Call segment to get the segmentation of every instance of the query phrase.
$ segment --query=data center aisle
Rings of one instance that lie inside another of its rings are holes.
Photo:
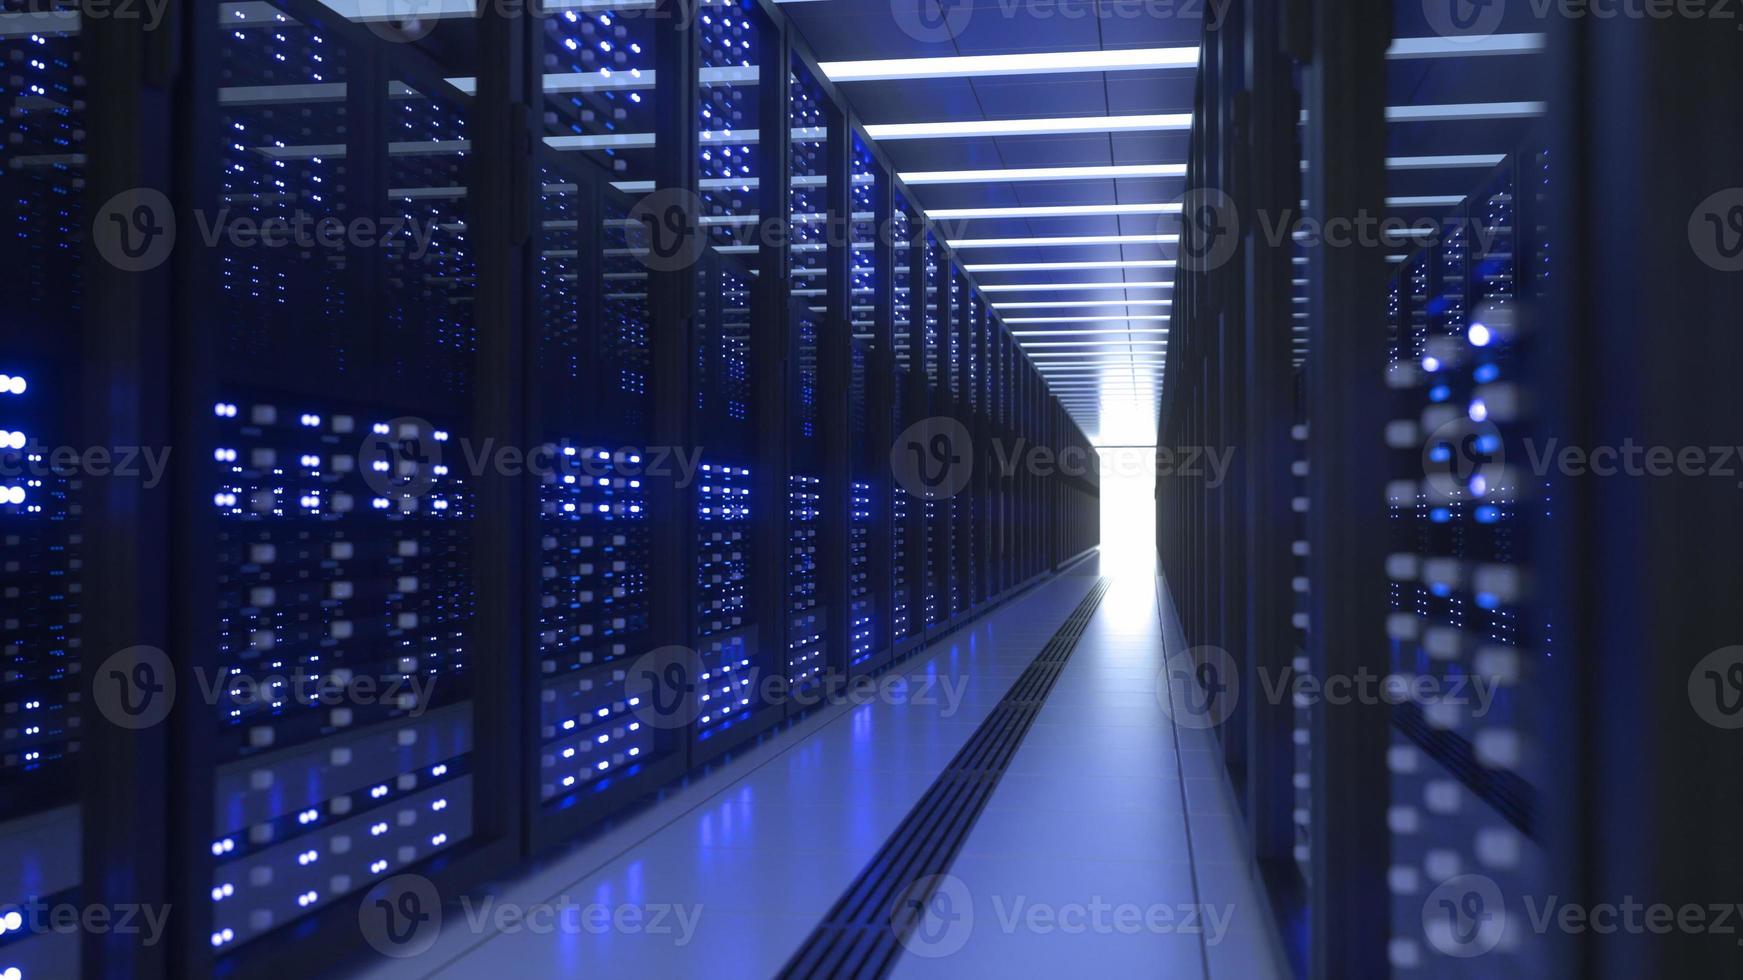
[[[420,977],[769,977],[778,971],[990,710],[1096,582],[1093,559],[1009,602],[909,661],[902,670],[911,681],[906,695],[853,706],[821,708],[792,731],[751,749],[603,837],[496,890],[492,902],[448,903],[435,945],[413,958],[375,961],[354,976],[385,980]],[[589,905],[638,920],[599,929],[582,918]],[[548,911],[568,912],[568,926],[546,927]]]
[[[1156,576],[1126,563],[1110,569],[1112,585],[951,871],[954,902],[970,901],[972,910],[938,908],[947,918],[917,932],[893,976],[904,979],[974,975],[1033,976],[1078,975],[1257,978],[1285,976],[1280,969],[1226,784],[1208,732],[1177,730],[1160,706],[1156,687],[1166,653]]]

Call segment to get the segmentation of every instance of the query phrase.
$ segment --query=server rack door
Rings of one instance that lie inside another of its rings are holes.
[[[837,347],[824,333],[829,327],[826,246],[831,131],[824,112],[825,98],[810,70],[794,56],[788,63],[787,121],[794,134],[789,155],[788,240],[785,245],[789,278],[789,471],[787,495],[786,679],[800,695],[823,682],[831,654],[826,642],[830,617],[842,611],[829,609],[822,586],[829,573],[820,567],[824,501],[834,493],[823,481],[833,421],[824,409],[824,353]]]
[[[196,802],[176,827],[186,889],[177,897],[197,937],[184,956],[191,973],[267,971],[293,941],[311,966],[352,944],[371,899],[420,895],[424,877],[461,882],[519,849],[509,829],[475,815],[478,799],[510,799],[515,736],[477,726],[479,715],[502,716],[509,693],[484,674],[496,652],[480,646],[474,620],[496,573],[479,565],[474,542],[503,515],[479,512],[477,449],[488,440],[474,414],[478,341],[473,315],[471,100],[410,45],[393,45],[323,9],[289,1],[235,12],[203,7],[197,18],[194,154],[196,218],[218,232],[198,248],[186,319],[213,370],[189,384],[204,406],[186,425],[196,443],[199,508],[182,532],[211,542],[179,569],[187,670],[212,681],[178,751],[185,777],[174,791]],[[274,236],[305,235],[296,248],[274,247]]]
[[[976,299],[971,285],[960,271],[960,267],[954,267],[952,278],[951,362],[949,368],[952,385],[953,416],[970,436],[970,446],[963,447],[963,451],[972,454],[973,415],[972,320]],[[973,605],[972,527],[975,503],[972,474],[951,500],[951,587],[953,620],[965,619]],[[967,465],[972,466],[972,455],[968,455]]]
[[[948,273],[947,258],[938,241],[931,232],[926,232],[924,246],[924,270],[922,360],[922,377],[925,387],[924,418],[932,419],[947,415],[945,341],[950,286],[945,278]],[[928,633],[949,618],[949,522],[948,499],[940,499],[935,493],[927,493],[920,503],[924,532],[924,583],[922,587],[922,629]]]
[[[537,482],[539,614],[535,671],[535,847],[562,838],[683,770],[687,757],[682,732],[665,723],[637,670],[640,659],[658,647],[653,635],[653,484],[679,481],[684,460],[655,446],[649,267],[633,253],[646,250],[628,197],[602,184],[589,162],[545,154],[540,166],[539,333],[530,477]]]
[[[919,326],[925,318],[917,308],[923,297],[921,226],[904,197],[894,194],[889,233],[892,249],[892,353],[894,364],[894,394],[890,406],[892,443],[877,449],[892,454],[884,459],[894,475],[909,427],[924,417],[919,395],[923,374],[924,336]],[[889,483],[891,644],[897,658],[912,648],[923,629],[924,544],[921,501],[912,493],[908,481],[893,478]]]
[[[691,765],[711,758],[780,718],[783,708],[765,704],[756,685],[757,676],[785,676],[787,479],[785,461],[787,399],[778,395],[786,381],[787,270],[784,257],[758,234],[760,214],[785,213],[787,158],[782,126],[768,124],[787,116],[787,73],[781,70],[785,45],[779,31],[757,9],[729,4],[716,16],[702,16],[692,28],[699,74],[698,138],[699,186],[710,257],[697,290],[707,295],[710,319],[703,325],[713,340],[715,375],[692,388],[699,436],[692,450],[699,456],[690,506],[695,507],[694,582],[696,701],[693,706]],[[725,260],[737,254],[755,259],[757,276]],[[766,137],[753,145],[739,137],[739,130],[758,130]]]
[[[8,719],[0,734],[0,904],[13,914],[33,900],[57,905],[78,894],[83,876],[81,845],[84,731],[129,719],[89,710],[90,704],[124,706],[120,700],[85,699],[85,677],[99,668],[82,664],[86,541],[83,517],[89,477],[69,456],[55,463],[55,447],[77,446],[81,343],[89,304],[86,240],[97,210],[83,197],[88,155],[105,151],[87,140],[90,48],[75,13],[70,21],[0,35],[7,70],[0,78],[4,147],[0,152],[0,186],[11,210],[0,243],[0,289],[7,297],[6,328],[0,335],[0,539],[5,542],[0,577],[7,613],[0,621],[0,709]],[[25,977],[81,975],[80,937],[19,917],[0,949],[6,965]],[[131,679],[137,663],[154,672],[168,665],[142,651],[140,656],[105,666]]]
[[[890,339],[887,323],[879,319],[888,316],[887,267],[892,251],[880,238],[880,212],[890,188],[865,139],[855,132],[851,137],[851,182],[848,246],[850,250],[850,366],[848,392],[850,466],[848,604],[850,646],[847,667],[849,674],[874,671],[887,662],[890,645],[888,561],[889,522],[878,502],[886,500],[889,468],[887,449],[894,435],[889,426]]]
[[[681,771],[688,760],[683,732],[666,723],[637,669],[639,659],[663,645],[656,635],[654,496],[680,482],[684,458],[657,447],[658,375],[656,368],[651,246],[636,200],[609,185],[607,178],[641,183],[657,180],[654,100],[602,91],[542,93],[546,136],[536,158],[539,211],[535,226],[537,323],[528,477],[536,484],[537,629],[531,682],[533,779],[529,783],[532,849],[566,838]],[[569,73],[593,70],[605,59],[627,70],[653,70],[659,45],[652,21],[598,9],[538,19],[535,45],[545,65]],[[616,127],[650,135],[640,143],[610,138]]]

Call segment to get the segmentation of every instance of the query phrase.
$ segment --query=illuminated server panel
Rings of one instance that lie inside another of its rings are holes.
[[[697,586],[698,652],[702,661],[702,682],[697,695],[703,703],[696,737],[703,741],[732,726],[753,708],[753,658],[756,640],[749,607],[749,553],[751,529],[751,471],[746,467],[705,461],[697,478]]]
[[[608,86],[577,86],[545,92],[545,146],[567,156],[583,158],[605,169],[617,181],[652,180],[655,155],[654,99],[651,92]],[[646,16],[645,11],[600,9],[598,4],[577,5],[553,0],[542,5],[544,16],[539,17],[546,74],[575,75],[608,72],[635,77],[654,70],[654,19]]]
[[[758,650],[751,601],[750,552],[752,528],[752,469],[746,464],[753,456],[755,442],[751,430],[755,397],[750,385],[751,333],[751,277],[726,257],[710,256],[699,281],[698,314],[697,429],[705,452],[696,478],[697,520],[697,648],[704,672],[699,690],[698,738],[705,739],[738,723],[753,711],[753,660]]]
[[[908,405],[915,346],[912,327],[911,266],[911,243],[914,227],[906,202],[896,194],[891,216],[892,262],[892,349],[895,365],[890,408],[892,433],[900,434],[912,420]],[[920,630],[918,596],[911,572],[914,548],[920,546],[914,539],[910,491],[892,479],[889,483],[890,505],[890,624],[892,644],[916,635]]]
[[[788,121],[791,128],[789,214],[792,228],[787,253],[792,301],[789,305],[794,389],[790,403],[792,472],[788,475],[787,624],[787,679],[799,690],[818,681],[826,664],[825,630],[829,611],[819,595],[819,562],[823,453],[819,389],[819,358],[824,316],[812,310],[812,300],[823,298],[826,267],[827,161],[830,149],[822,94],[808,69],[796,60],[789,67]]]
[[[849,234],[851,283],[848,418],[850,448],[848,610],[849,670],[868,669],[876,652],[886,648],[879,613],[881,591],[873,581],[874,513],[876,488],[888,466],[887,455],[872,443],[872,401],[877,380],[873,376],[880,366],[879,349],[889,341],[877,334],[872,299],[877,279],[876,258],[877,233],[874,204],[879,189],[876,162],[859,135],[853,135],[852,221]]]
[[[0,976],[27,980],[78,975],[80,960],[78,935],[30,930],[13,909],[34,898],[58,903],[75,899],[81,878],[79,778],[83,726],[104,722],[84,707],[80,656],[82,601],[81,481],[76,474],[58,475],[44,467],[44,454],[70,441],[63,407],[75,397],[77,327],[84,317],[84,285],[79,253],[89,220],[83,206],[86,94],[78,32],[42,32],[0,35],[5,70],[0,75],[0,188],[9,208],[0,222],[0,289],[7,298],[0,322],[0,815]]]
[[[1391,670],[1408,677],[1432,678],[1447,697],[1395,707],[1390,751],[1393,926],[1390,960],[1398,975],[1449,977],[1492,975],[1497,961],[1508,974],[1541,972],[1541,948],[1510,929],[1478,969],[1458,953],[1463,937],[1423,934],[1422,904],[1439,883],[1464,875],[1480,875],[1495,883],[1503,896],[1530,894],[1541,882],[1546,858],[1532,841],[1531,735],[1518,698],[1529,650],[1549,635],[1525,634],[1519,615],[1533,610],[1524,586],[1533,509],[1546,506],[1545,491],[1505,452],[1530,433],[1519,381],[1521,352],[1530,341],[1526,318],[1532,287],[1518,279],[1549,253],[1539,234],[1521,235],[1518,184],[1549,178],[1542,154],[1507,160],[1461,207],[1462,222],[1439,245],[1409,258],[1392,283],[1388,381],[1396,410],[1387,432],[1395,463],[1387,492],[1391,530],[1389,559]]]
[[[566,810],[624,784],[656,761],[682,755],[636,717],[634,698],[625,690],[629,664],[648,648],[650,555],[648,445],[649,306],[643,264],[630,253],[628,212],[623,201],[607,190],[595,218],[590,184],[571,179],[567,161],[542,171],[543,239],[540,251],[539,421],[538,512],[538,803],[550,812]],[[596,240],[605,246],[602,263],[584,278],[580,256]]]
[[[1291,498],[1293,538],[1291,544],[1291,634],[1295,641],[1290,667],[1300,676],[1313,676],[1309,655],[1310,601],[1308,514],[1311,503],[1308,493],[1308,469],[1310,462],[1309,426],[1307,422],[1303,374],[1299,368],[1294,373],[1294,422],[1291,427]],[[1312,705],[1299,701],[1295,707],[1292,731],[1293,757],[1292,783],[1294,803],[1292,814],[1294,829],[1293,855],[1305,881],[1311,879],[1311,823],[1313,807],[1312,780]]]
[[[945,406],[947,363],[943,363],[944,328],[941,324],[940,297],[949,293],[941,283],[946,271],[942,248],[929,232],[925,238],[924,369],[928,402],[926,409],[928,415],[938,414]],[[924,539],[923,626],[928,627],[945,622],[949,617],[950,602],[949,545],[949,503],[929,497],[921,503]]]
[[[988,528],[991,517],[990,480],[987,476],[984,458],[985,450],[977,446],[976,473],[972,484],[972,516],[968,531],[970,543],[966,553],[969,570],[969,602],[973,607],[990,599],[989,577]],[[985,301],[977,295],[972,298],[970,345],[966,359],[969,384],[971,413],[977,435],[987,433],[989,378],[986,362],[988,338],[996,328],[996,322],[990,317]]]
[[[213,504],[221,518],[218,540],[221,758],[214,799],[214,948],[245,942],[468,837],[471,829],[469,672],[471,491],[442,456],[450,432],[409,418],[384,419],[328,404],[322,412],[261,396],[214,405],[223,440],[215,452]]]
[[[948,317],[946,331],[948,399],[954,417],[966,423],[969,412],[969,392],[963,384],[963,372],[960,367],[967,356],[963,343],[969,311],[966,301],[968,290],[961,273],[953,264],[949,278]],[[966,612],[971,591],[968,585],[968,551],[964,548],[973,502],[973,493],[966,489],[950,497],[948,508],[948,526],[953,537],[948,567],[949,599],[948,615],[953,617]]]
[[[704,452],[695,481],[695,647],[703,672],[696,696],[701,703],[693,734],[698,743],[713,739],[750,716],[754,708],[754,672],[760,635],[754,612],[751,581],[752,468],[757,443],[752,433],[750,276],[727,261],[732,254],[755,252],[758,246],[737,241],[758,222],[757,144],[746,137],[758,128],[759,36],[752,12],[743,4],[720,4],[699,9],[694,31],[701,77],[697,119],[703,223],[712,246],[700,284],[697,347],[707,353],[712,371],[697,380],[697,427]],[[779,628],[771,628],[765,642],[782,644]]]
[[[209,558],[215,595],[214,708],[210,946],[220,957],[472,836],[472,523],[478,515],[457,443],[467,435],[458,420],[285,387],[299,378],[287,365],[319,362],[321,384],[358,390],[424,392],[450,403],[468,398],[475,348],[470,302],[474,276],[465,231],[468,152],[465,98],[390,78],[380,95],[385,121],[385,199],[371,200],[350,186],[355,130],[345,100],[309,102],[310,87],[347,83],[352,53],[280,9],[237,10],[220,33],[224,83],[235,94],[220,103],[219,192],[231,213],[260,221],[366,207],[429,233],[390,236],[374,256],[379,317],[372,334],[349,332],[352,279],[343,259],[316,251],[226,248],[214,260],[224,376],[214,406],[206,498],[217,526]]]

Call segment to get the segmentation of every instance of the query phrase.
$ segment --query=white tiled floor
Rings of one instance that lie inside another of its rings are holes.
[[[381,961],[360,975],[385,980],[413,977],[769,977],[778,971],[1094,582],[1094,559],[944,640],[905,666],[904,674],[961,684],[959,705],[934,686],[934,704],[871,704],[826,710],[691,784],[615,830],[493,890],[496,902],[527,909],[597,905],[645,916],[661,905],[682,906],[694,916],[693,933],[646,928],[503,931],[472,923],[463,909],[449,907],[437,945],[412,960]],[[973,903],[972,927],[954,951],[914,944],[897,966],[898,977],[989,975],[1146,975],[1259,978],[1278,974],[1230,804],[1202,733],[1175,733],[1155,698],[1156,678],[1164,657],[1154,578],[1123,573],[1115,582],[951,871]],[[1214,937],[1163,926],[1130,928],[1131,915],[1178,918],[1202,903],[1228,919],[1227,934]],[[1084,931],[1034,928],[1032,915],[1091,913],[1106,906]]]

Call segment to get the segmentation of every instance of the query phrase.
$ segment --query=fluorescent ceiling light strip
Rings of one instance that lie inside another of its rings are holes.
[[[878,141],[1038,135],[1052,135],[1121,132],[1186,130],[1191,126],[1192,115],[1182,113],[1115,116],[1094,116],[1026,119],[976,120],[924,123],[867,125],[867,135]]]
[[[1437,36],[1394,39],[1387,51],[1387,58],[1395,60],[1408,60],[1425,58],[1517,55],[1535,53],[1544,49],[1546,36],[1540,33],[1522,33],[1459,37],[1445,37]]]
[[[1123,360],[1130,358],[1162,357],[1162,351],[1115,352],[1093,351],[1083,351],[1050,351],[1032,352],[1029,356],[1033,358],[1066,358],[1095,360],[1112,358]]]
[[[1180,214],[1182,206],[1179,202],[1166,203],[1081,205],[943,209],[927,210],[927,216],[937,221],[1002,218],[1032,218],[1151,214]]]
[[[1172,234],[1155,234],[1117,235],[1100,235],[971,239],[960,239],[947,242],[948,246],[957,249],[988,248],[1013,248],[1067,246],[1143,244],[1177,244],[1180,236]]]
[[[1029,283],[981,284],[980,289],[984,292],[1062,291],[1110,290],[1123,290],[1149,288],[1164,289],[1173,289],[1173,282],[1143,282],[1071,283]]]
[[[1172,318],[1167,315],[1113,315],[1109,316],[1077,317],[1072,316],[1056,317],[1037,317],[1005,318],[1004,322],[1008,324],[1047,323],[1085,323],[1108,322],[1167,322]],[[1019,332],[1018,336],[1025,335]]]
[[[901,173],[899,178],[909,186],[948,184],[1049,181],[1089,179],[1176,177],[1185,175],[1186,164],[1150,164],[1146,165],[1124,165],[936,171]]]
[[[1172,268],[1176,266],[1176,260],[1110,260],[1105,261],[973,264],[964,265],[963,270],[970,272],[1016,272],[1069,271],[1103,269]]]
[[[1131,306],[1144,307],[1172,305],[1172,299],[1147,299],[1125,300],[1116,299],[1112,300],[1080,301],[1031,301],[993,304],[994,311],[1026,309],[1098,308],[1112,306]]]
[[[1020,338],[1027,337],[1056,336],[1074,336],[1112,334],[1124,335],[1128,334],[1145,335],[1165,335],[1169,332],[1168,328],[1096,328],[1094,329],[1070,329],[1013,331],[1012,336]]]
[[[1067,348],[1118,347],[1140,347],[1167,346],[1168,340],[1119,339],[1121,340],[1055,341],[1029,341],[1022,344],[1024,350],[1058,349]],[[1148,353],[1151,351],[1137,351],[1141,353]]]
[[[1055,73],[1195,68],[1200,60],[1197,46],[1170,47],[968,56],[940,56],[936,57],[824,62],[819,65],[826,77],[835,82],[1027,75]]]

